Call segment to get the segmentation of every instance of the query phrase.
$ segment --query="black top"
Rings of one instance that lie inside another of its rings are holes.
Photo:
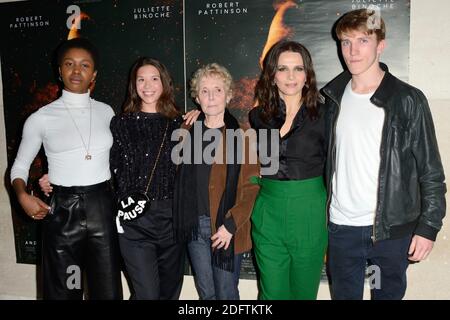
[[[196,173],[196,184],[198,207],[198,212],[199,216],[204,215],[210,216],[209,199],[209,182],[210,174],[212,163],[206,163],[203,156],[201,163],[194,166]],[[212,141],[206,141],[202,138],[202,155],[204,152],[206,147],[215,142],[213,138]],[[209,130],[215,130],[220,132],[221,128],[215,128],[211,129],[205,126],[204,121],[202,123],[202,136]],[[213,149],[210,156],[214,157],[216,155]]]
[[[323,175],[326,156],[326,145],[325,126],[323,106],[319,104],[319,115],[318,119],[313,120],[309,117],[305,104],[300,108],[292,123],[290,130],[281,138],[279,132],[285,120],[285,105],[282,101],[279,116],[275,119],[270,119],[269,123],[266,123],[260,118],[261,108],[257,107],[251,110],[249,114],[249,120],[252,127],[257,130],[258,142],[258,150],[261,151],[262,136],[259,129],[278,129],[279,144],[279,168],[277,174],[267,175],[261,175],[265,178],[280,180],[300,180],[307,179]],[[271,132],[269,130],[267,136],[267,150],[271,150]],[[261,163],[261,168],[270,167],[270,164]],[[259,154],[260,158],[263,154]]]
[[[110,126],[114,141],[110,156],[110,164],[112,172],[115,178],[117,195],[121,198],[132,191],[144,192],[146,187],[159,150],[167,123],[169,121],[169,125],[165,142],[160,158],[147,194],[151,200],[157,200],[172,199],[176,169],[176,165],[171,160],[171,150],[179,141],[171,141],[172,132],[180,127],[182,120],[181,116],[171,121],[158,113],[154,113],[136,112],[137,113],[126,113],[112,118]]]

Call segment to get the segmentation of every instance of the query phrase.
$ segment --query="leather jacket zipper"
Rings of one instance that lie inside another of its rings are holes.
[[[375,210],[374,221],[372,231],[372,243],[375,243],[377,239],[376,240],[376,236],[375,227],[376,229],[377,216],[379,216],[380,205],[381,199],[381,171],[385,164],[384,156],[386,143],[385,142],[387,126],[386,127],[388,116],[387,112],[385,108],[381,107],[385,113],[383,126],[381,139],[380,146],[380,161],[378,173],[377,200],[377,204]],[[379,108],[381,106],[375,105]],[[376,104],[372,102],[374,105]]]
[[[333,177],[335,170],[335,163],[336,159],[335,155],[336,147],[336,131],[337,121],[340,111],[341,106],[340,105],[335,99],[328,94],[327,94],[330,99],[335,103],[337,107],[337,111],[332,120],[333,122],[333,126],[331,134],[331,138],[329,143],[332,144],[331,157],[332,155],[331,167],[330,178],[328,182],[328,188],[329,192],[327,196],[327,201],[326,205],[327,211],[327,215],[329,215],[329,210],[331,202],[332,194],[332,183]]]

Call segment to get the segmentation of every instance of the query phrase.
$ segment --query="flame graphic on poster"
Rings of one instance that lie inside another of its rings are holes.
[[[260,67],[261,67],[265,56],[270,48],[277,42],[293,34],[292,29],[286,26],[283,21],[286,11],[291,8],[296,8],[299,6],[292,0],[288,0],[286,1],[275,1],[273,5],[276,12],[274,17],[271,22],[269,31],[265,45],[259,61]],[[237,114],[239,120],[244,126],[248,126],[247,115],[248,110],[255,106],[253,99],[254,95],[254,89],[257,82],[257,78],[251,78],[245,77],[234,82],[234,95],[232,108]]]
[[[260,65],[261,67],[265,56],[270,48],[277,42],[288,36],[292,34],[292,28],[287,27],[283,22],[284,15],[289,8],[298,7],[296,3],[291,0],[280,3],[275,3],[274,6],[276,13],[271,23],[267,40],[260,58]]]
[[[81,21],[84,20],[89,20],[90,18],[86,13],[82,12],[74,19],[74,20],[71,28],[68,35],[67,40],[70,40],[75,38],[79,38],[80,36],[77,26],[80,25]]]

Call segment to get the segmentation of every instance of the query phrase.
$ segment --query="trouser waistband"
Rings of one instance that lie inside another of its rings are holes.
[[[325,192],[324,180],[322,176],[301,180],[277,180],[265,178],[258,178],[257,182],[261,187],[261,193],[284,198],[289,197],[297,197],[312,194],[322,193]]]
[[[107,189],[110,185],[108,180],[103,182],[96,184],[85,186],[74,186],[68,187],[56,185],[52,185],[53,189],[53,192],[58,193],[64,193],[69,194],[78,193],[80,194],[93,192]]]

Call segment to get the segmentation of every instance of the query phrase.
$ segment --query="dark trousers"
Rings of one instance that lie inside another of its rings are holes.
[[[115,200],[107,181],[96,185],[77,187],[67,187],[53,186],[54,193],[51,202],[52,210],[43,221],[43,299],[83,299],[84,274],[86,275],[87,289],[87,298],[92,299],[122,299],[122,290],[120,270],[120,256],[114,219],[115,209]]]
[[[371,289],[371,299],[376,300],[401,300],[406,292],[406,271],[409,264],[408,257],[408,251],[411,240],[411,236],[398,239],[377,241],[373,243],[371,238],[372,232],[372,226],[357,227],[353,226],[338,225],[329,222],[328,270],[331,282],[331,294],[333,299],[340,300],[358,300],[363,299],[364,284],[367,264],[368,268],[368,282]]]
[[[124,233],[119,234],[119,241],[121,250],[132,287],[132,299],[141,300],[173,300],[178,299],[181,291],[183,281],[184,271],[185,244],[180,244],[175,242],[173,236],[172,213],[171,200],[162,200],[158,201],[152,201],[150,209],[141,217],[135,220],[122,225]]]

